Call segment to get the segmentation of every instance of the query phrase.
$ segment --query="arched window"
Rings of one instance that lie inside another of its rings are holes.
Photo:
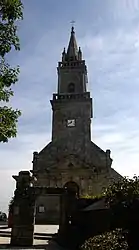
[[[74,93],[75,91],[75,84],[74,83],[70,83],[68,86],[68,93]]]

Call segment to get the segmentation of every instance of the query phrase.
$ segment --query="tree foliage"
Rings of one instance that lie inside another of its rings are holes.
[[[131,249],[139,249],[139,242],[138,238],[139,228],[139,212],[138,214],[139,208],[139,177],[135,175],[132,179],[128,178],[123,178],[117,182],[114,183],[107,188],[104,193],[106,203],[108,207],[110,207],[113,212],[113,215],[115,223],[120,217],[122,228],[118,229],[98,235],[87,240],[82,248],[89,250],[93,249],[98,250],[115,250],[124,249],[122,250]],[[126,230],[126,235],[125,233]]]
[[[21,0],[0,0],[0,142],[7,142],[9,138],[14,137],[15,137],[17,132],[16,125],[18,118],[19,117],[21,113],[19,110],[15,110],[5,104],[9,102],[11,96],[13,96],[12,85],[16,83],[18,81],[19,67],[13,68],[9,65],[6,59],[6,55],[13,49],[18,50],[20,49],[20,45],[18,36],[17,35],[17,25],[16,25],[18,20],[23,18],[23,14],[22,12],[23,6]]]
[[[116,182],[111,185],[106,189],[104,194],[105,196],[107,205],[111,207],[112,208],[117,208],[117,206],[119,206],[125,208],[130,208],[133,204],[135,201],[135,200],[139,198],[139,178],[138,176],[134,176],[132,179],[124,177],[123,179]]]
[[[93,250],[126,250],[128,249],[128,245],[124,236],[121,229],[115,229],[115,230],[108,232],[106,232],[100,235],[95,236],[87,241],[85,243],[82,247],[82,249]]]

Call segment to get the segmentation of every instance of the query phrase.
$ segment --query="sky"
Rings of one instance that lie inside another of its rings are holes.
[[[0,206],[0,210],[7,211],[9,201],[13,194],[15,187],[15,182],[11,176],[22,170],[32,170],[33,151],[40,151],[51,139],[51,124],[52,112],[50,102],[52,95],[57,89],[57,73],[56,69],[58,61],[60,61],[63,48],[68,45],[72,20],[75,20],[75,29],[78,46],[81,46],[88,69],[88,88],[93,98],[93,116],[91,128],[93,141],[104,150],[110,149],[113,160],[112,167],[122,175],[131,177],[135,174],[139,175],[139,0],[75,0],[62,0],[58,1],[54,0],[23,0],[24,8],[24,20],[18,23],[18,34],[20,38],[21,49],[20,52],[12,51],[8,56],[9,63],[13,66],[20,65],[20,74],[18,83],[13,87],[14,95],[10,104],[15,108],[22,110],[22,115],[19,120],[17,137],[4,144],[0,143],[0,195],[1,199]]]

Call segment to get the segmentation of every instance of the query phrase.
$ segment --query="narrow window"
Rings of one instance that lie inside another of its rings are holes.
[[[75,84],[74,83],[70,83],[68,86],[68,93],[74,93],[75,91]]]

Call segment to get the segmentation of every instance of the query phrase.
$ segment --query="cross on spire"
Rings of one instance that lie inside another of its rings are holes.
[[[75,21],[71,21],[72,26],[71,29],[71,34],[69,43],[67,51],[67,57],[72,58],[74,59],[78,57],[78,49],[76,39],[75,37],[74,26]]]
[[[75,21],[73,19],[71,22],[71,32],[74,32],[74,27]]]

